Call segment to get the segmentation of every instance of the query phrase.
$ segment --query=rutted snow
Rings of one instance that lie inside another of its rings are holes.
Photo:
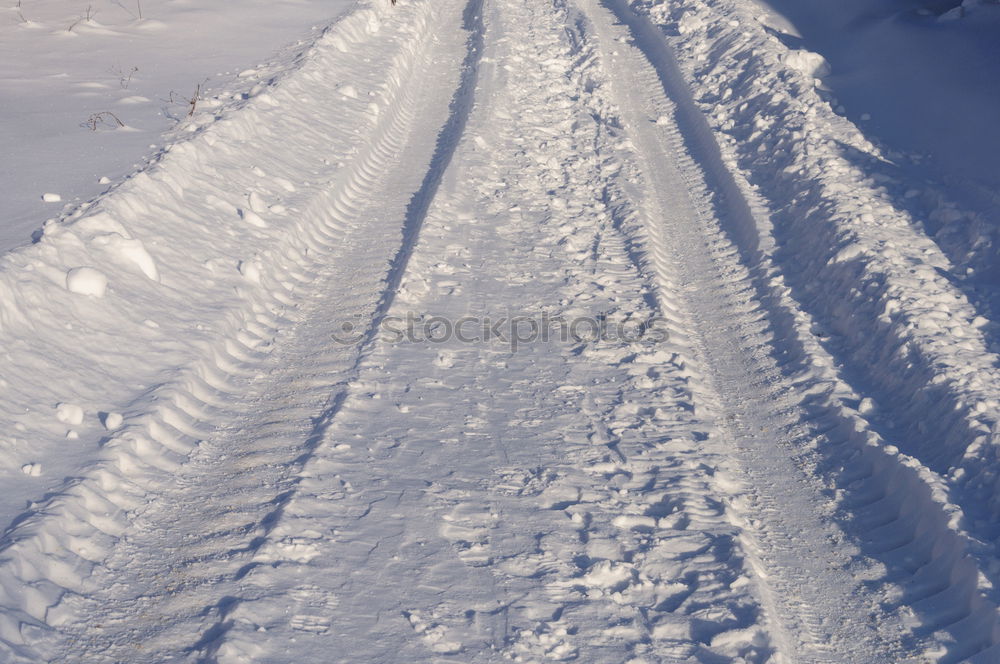
[[[987,340],[992,318],[948,281],[948,260],[882,189],[883,180],[835,146],[877,156],[880,151],[832,109],[814,78],[830,75],[821,57],[773,39],[776,24],[743,0],[525,2],[521,0],[366,0],[288,57],[243,70],[229,88],[200,101],[155,159],[101,197],[45,223],[35,242],[0,259],[1,505],[9,524],[0,565],[0,643],[5,661],[326,661],[334,651],[353,661],[733,661],[991,661],[998,649],[994,428],[1000,383]],[[580,321],[656,321],[660,335],[528,340],[434,338],[446,321],[528,320],[541,315]],[[428,335],[395,343],[379,332],[416,312]],[[94,39],[113,29],[85,16],[63,38]],[[171,25],[145,17],[130,29],[167,34]],[[79,94],[102,94],[109,84],[90,80]]]

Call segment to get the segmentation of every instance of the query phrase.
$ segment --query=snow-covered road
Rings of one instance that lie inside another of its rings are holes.
[[[0,341],[6,530],[0,556],[0,660],[14,662],[725,662],[999,662],[994,434],[1000,382],[985,320],[950,282],[941,252],[830,143],[857,140],[806,93],[780,96],[810,81],[775,57],[757,54],[722,95],[716,66],[738,75],[730,51],[754,47],[738,2],[678,1],[673,11],[651,0],[382,0],[360,3],[290,61],[265,70],[247,99],[198,113],[157,161],[0,261]]]

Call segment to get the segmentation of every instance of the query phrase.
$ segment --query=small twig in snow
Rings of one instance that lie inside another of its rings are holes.
[[[123,4],[122,0],[113,0],[113,4],[119,7],[123,10],[127,12],[132,18],[136,19],[140,18],[131,9]]]
[[[119,81],[121,89],[128,89],[130,83],[135,73],[139,72],[138,68],[134,66],[127,72],[120,66],[116,66],[111,68],[111,72],[119,76]]]
[[[125,127],[124,123],[115,113],[108,111],[103,111],[91,115],[84,124],[93,131],[97,131],[98,127],[102,125],[109,125],[118,128]]]
[[[72,32],[73,28],[82,22],[91,22],[95,14],[92,10],[92,5],[88,5],[85,15],[80,17],[70,25],[67,29],[68,32]]]
[[[195,112],[197,104],[200,98],[200,90],[201,84],[199,83],[196,88],[194,96],[188,100],[190,105],[190,109],[186,117],[192,117]]]

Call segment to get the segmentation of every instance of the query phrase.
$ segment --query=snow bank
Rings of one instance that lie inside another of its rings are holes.
[[[5,390],[0,419],[14,436],[0,438],[7,478],[3,507],[16,527],[6,535],[0,570],[0,647],[6,661],[39,661],[35,637],[74,612],[74,595],[89,593],[89,569],[104,556],[144,498],[144,485],[176,469],[203,438],[198,420],[242,380],[241,365],[267,354],[294,292],[323,269],[323,251],[341,241],[338,210],[352,209],[397,127],[401,113],[410,112],[401,96],[416,52],[428,42],[434,2],[413,2],[393,8],[386,2],[371,0],[360,4],[291,59],[257,67],[240,81],[255,81],[252,95],[219,95],[228,101],[200,106],[150,164],[90,204],[46,225],[34,244],[0,257],[0,384]],[[389,20],[394,28],[378,47],[388,50],[394,66],[374,83],[369,69],[342,54],[380,36]],[[364,93],[347,100],[335,90],[346,82]],[[373,122],[368,106],[373,98],[388,110]],[[329,154],[345,155],[342,162],[330,163]],[[267,223],[248,223],[249,212]],[[77,439],[66,445],[68,427]]]
[[[758,274],[784,347],[782,363],[798,369],[806,404],[842,425],[819,442],[842,496],[845,517],[856,521],[877,550],[880,535],[872,524],[886,518],[912,556],[926,566],[911,584],[907,600],[928,622],[943,621],[958,635],[949,656],[968,656],[998,641],[994,585],[979,575],[995,568],[996,550],[977,542],[996,538],[991,526],[1000,515],[996,435],[998,387],[997,357],[988,351],[980,313],[948,279],[949,260],[909,214],[897,206],[878,175],[867,168],[883,156],[849,121],[837,115],[815,87],[818,61],[795,53],[760,24],[756,6],[740,0],[686,0],[670,4],[641,0],[632,6],[670,33],[686,83],[671,90],[681,97],[693,88],[691,102],[680,100],[688,148],[707,165],[717,206],[726,211],[731,233]],[[946,621],[928,599],[947,588],[961,608]],[[949,583],[931,588],[918,579],[946,573]],[[874,397],[863,416],[858,410],[864,396]],[[831,364],[815,364],[828,356]]]
[[[678,42],[710,123],[719,136],[724,155],[769,202],[777,258],[797,300],[818,319],[839,345],[834,354],[846,357],[856,369],[855,377],[900,417],[906,449],[942,475],[964,469],[965,484],[980,462],[993,457],[981,436],[991,437],[997,418],[995,398],[1000,379],[994,367],[999,359],[986,349],[980,314],[947,279],[948,261],[908,214],[896,208],[877,179],[848,157],[850,151],[879,157],[878,150],[849,122],[835,113],[813,88],[811,79],[787,69],[789,50],[759,27],[749,7],[737,2],[691,0],[680,5],[675,16],[701,15],[704,28],[686,33]],[[653,9],[668,26],[677,22],[658,5]],[[931,431],[905,431],[907,424],[933,426]],[[723,49],[708,57],[709,49],[721,42]],[[711,17],[738,16],[740,21]]]
[[[11,2],[0,10],[0,81],[0,144],[5,145],[5,157],[0,163],[0,252],[25,244],[44,219],[99,195],[110,180],[119,180],[162,148],[161,134],[187,115],[190,99],[200,84],[201,105],[218,105],[217,93],[241,95],[259,81],[247,76],[245,89],[233,80],[237,71],[272,58],[279,49],[292,57],[306,42],[288,47],[289,42],[314,39],[323,25],[354,4],[351,0],[330,0],[306,3],[295,0],[244,0],[239,3],[162,0],[96,0],[83,4],[69,0]]]

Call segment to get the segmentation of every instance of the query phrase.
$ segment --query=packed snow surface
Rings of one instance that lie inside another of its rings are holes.
[[[942,155],[901,165],[896,150],[930,151],[925,134],[882,131],[891,103],[859,112],[841,51],[825,47],[808,15],[749,0],[363,0],[355,2],[110,2],[89,7],[22,0],[0,28],[0,52],[37,55],[32,67],[0,57],[0,89],[5,146],[0,268],[0,422],[0,662],[355,662],[832,663],[1000,661],[1000,460],[997,455],[1000,378],[993,299],[988,289],[991,202]],[[988,25],[997,7],[970,1],[927,9],[918,26]],[[979,118],[997,106],[974,94],[962,102]]]

